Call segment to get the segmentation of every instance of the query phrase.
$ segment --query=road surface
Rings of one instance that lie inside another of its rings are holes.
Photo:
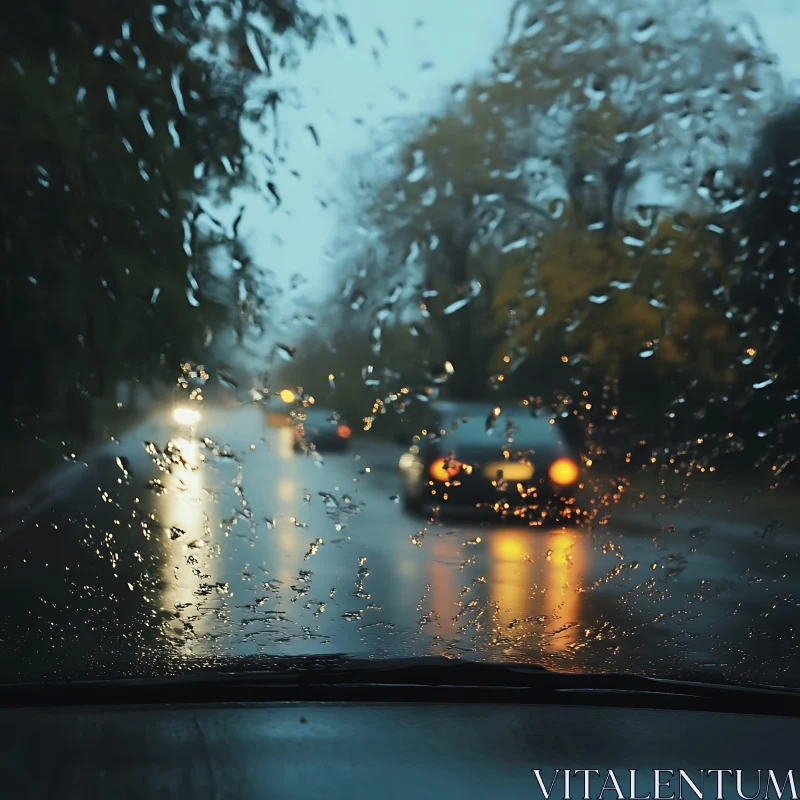
[[[174,672],[242,655],[348,654],[381,658],[426,655],[528,662],[564,670],[633,671],[654,674],[693,672],[745,681],[800,684],[794,620],[800,598],[800,543],[794,518],[773,520],[763,507],[734,501],[710,504],[700,496],[671,511],[655,500],[611,506],[605,523],[566,528],[536,528],[468,518],[432,522],[405,514],[399,501],[398,448],[368,440],[320,461],[293,452],[285,429],[269,429],[259,407],[209,411],[195,431],[175,425],[166,410],[49,478],[0,525],[2,676],[7,679]]]

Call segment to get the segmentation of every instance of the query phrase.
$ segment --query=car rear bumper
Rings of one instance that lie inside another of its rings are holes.
[[[491,506],[499,503],[515,506],[535,506],[556,501],[560,499],[568,499],[574,496],[575,487],[558,487],[550,483],[537,483],[521,484],[522,492],[518,489],[518,484],[509,483],[500,488],[487,480],[477,480],[458,484],[425,484],[422,489],[423,502],[427,505],[469,506],[482,505]]]

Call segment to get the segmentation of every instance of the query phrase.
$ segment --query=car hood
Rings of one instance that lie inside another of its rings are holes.
[[[505,702],[562,705],[627,706],[800,716],[800,692],[780,686],[746,686],[723,682],[710,682],[690,674],[676,674],[660,678],[621,673],[567,673],[551,671],[539,666],[511,663],[482,663],[435,657],[376,660],[360,660],[341,655],[330,656],[234,659],[212,667],[196,665],[177,676],[145,679],[117,678],[54,683],[0,684],[0,703],[6,707],[168,703],[282,701],[309,701],[454,702],[458,703]]]

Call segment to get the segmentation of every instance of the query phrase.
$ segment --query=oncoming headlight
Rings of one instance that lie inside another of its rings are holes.
[[[200,412],[193,408],[187,407],[178,407],[173,410],[173,417],[174,421],[181,425],[186,425],[188,426],[195,425],[200,421],[201,417]]]

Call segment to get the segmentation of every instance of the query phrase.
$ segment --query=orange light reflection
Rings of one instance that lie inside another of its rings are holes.
[[[533,635],[544,649],[564,653],[578,640],[582,593],[579,591],[584,570],[583,550],[576,543],[576,535],[566,529],[546,533],[510,528],[495,530],[488,537],[490,561],[489,600],[496,607],[495,617],[501,638],[508,639],[511,646],[521,645],[521,640]]]

